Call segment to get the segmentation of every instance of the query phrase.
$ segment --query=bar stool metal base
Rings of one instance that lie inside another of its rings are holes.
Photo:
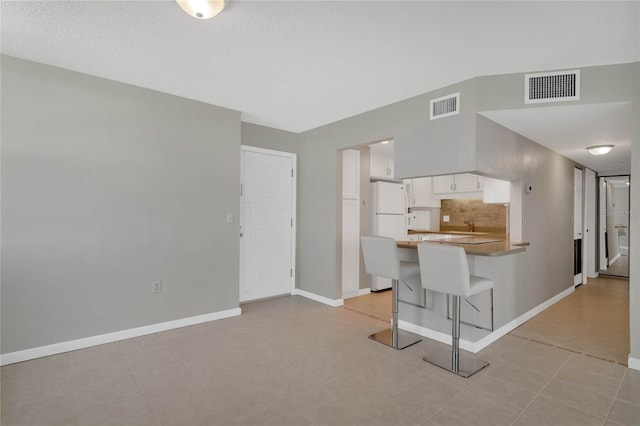
[[[456,370],[453,355],[451,350],[443,349],[432,352],[423,358],[423,361],[430,363],[462,377],[467,378],[481,370],[489,365],[489,363],[485,361],[462,352],[458,352],[458,357],[459,365],[457,371]]]
[[[418,338],[413,334],[402,331],[397,331],[397,336],[395,340],[393,334],[393,329],[389,328],[376,332],[369,336],[368,338],[384,344],[395,349],[401,350],[412,345],[418,343],[423,339]]]

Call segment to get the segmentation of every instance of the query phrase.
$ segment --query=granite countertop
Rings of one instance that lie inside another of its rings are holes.
[[[471,236],[463,238],[458,238],[446,240],[418,241],[398,241],[397,246],[401,248],[416,248],[418,244],[445,244],[464,247],[466,254],[484,256],[502,256],[526,251],[526,247],[530,244],[527,242],[508,242],[503,239],[491,238],[484,236]]]

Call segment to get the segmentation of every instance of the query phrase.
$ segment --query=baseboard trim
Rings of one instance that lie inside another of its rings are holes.
[[[343,300],[347,299],[361,296],[366,295],[371,293],[371,289],[369,288],[365,288],[367,289],[360,289],[356,291],[350,292],[345,293],[347,294],[343,294]]]
[[[322,303],[334,307],[344,306],[344,299],[332,299],[322,296],[300,289],[295,289],[292,291],[292,295],[298,295],[320,303]]]
[[[640,358],[635,358],[631,356],[629,356],[628,359],[628,368],[636,370],[640,370]]]
[[[460,348],[467,351],[474,353],[478,352],[535,316],[569,295],[576,289],[572,286],[523,314],[515,319],[495,330],[488,335],[475,342],[468,341],[460,338]],[[446,344],[451,344],[451,335],[433,330],[400,320],[398,323],[399,328]]]
[[[609,266],[613,265],[620,257],[621,256],[619,252],[614,258],[609,261]]]
[[[2,366],[43,357],[91,347],[155,333],[184,327],[217,320],[241,315],[241,308],[237,307],[232,309],[175,320],[99,335],[38,347],[2,354],[0,356],[0,364]]]
[[[451,335],[449,334],[440,332],[401,320],[398,320],[398,328],[445,344],[451,345]],[[459,345],[460,343],[460,349],[475,353],[474,348],[474,343],[460,338]]]

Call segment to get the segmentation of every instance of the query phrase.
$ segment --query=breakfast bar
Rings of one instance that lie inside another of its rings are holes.
[[[470,274],[490,278],[495,284],[493,292],[485,292],[463,299],[461,309],[461,347],[467,351],[476,352],[516,327],[517,319],[523,312],[523,307],[528,306],[527,302],[519,299],[527,293],[520,291],[518,276],[526,270],[527,242],[509,242],[504,236],[428,233],[420,236],[420,241],[398,241],[399,255],[403,261],[418,262],[417,247],[421,244],[444,244],[463,247],[467,256]],[[399,298],[401,302],[399,328],[446,343],[450,343],[451,317],[452,307],[450,298],[445,294],[422,289],[422,292],[411,291],[405,286],[399,286]]]

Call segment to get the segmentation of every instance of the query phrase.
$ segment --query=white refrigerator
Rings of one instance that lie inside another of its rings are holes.
[[[405,185],[397,183],[379,181],[371,183],[371,235],[376,235],[390,237],[396,240],[407,240],[407,203],[408,202]],[[382,290],[391,287],[391,279],[373,276],[371,282],[371,287],[372,291]]]

